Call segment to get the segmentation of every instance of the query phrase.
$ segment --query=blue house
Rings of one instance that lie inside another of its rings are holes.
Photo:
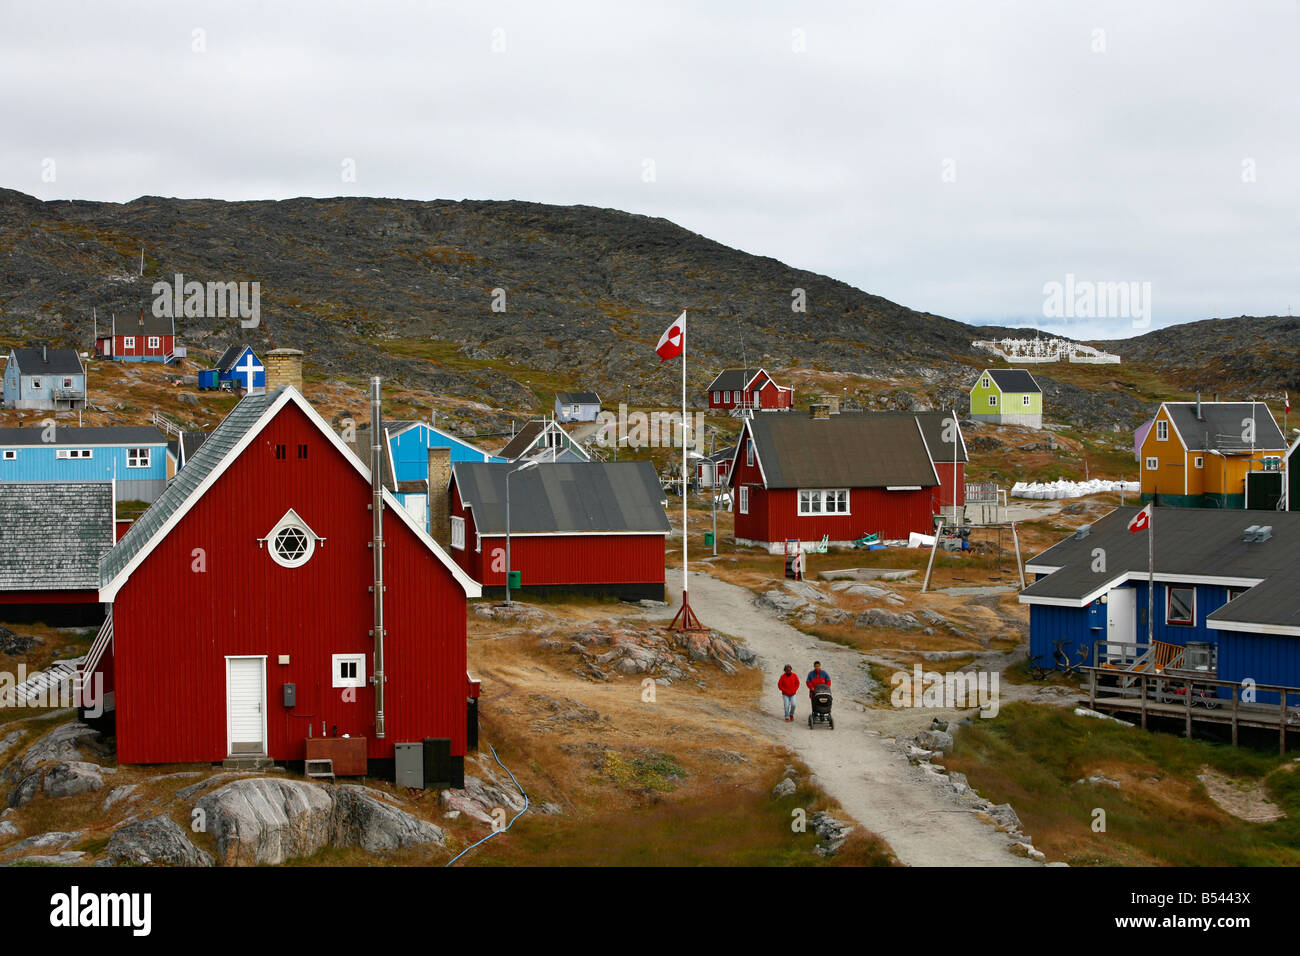
[[[71,349],[27,348],[11,349],[5,367],[3,381],[3,406],[12,409],[67,410],[84,408],[86,400],[86,377],[84,367],[76,351]]]
[[[213,369],[199,371],[199,388],[204,390],[227,387],[243,394],[257,394],[265,391],[265,368],[250,346],[243,345],[235,345],[226,349]]]
[[[168,480],[168,453],[166,436],[155,427],[34,427],[0,429],[0,482],[78,482],[111,481],[115,483],[115,500],[152,502],[160,496]]]
[[[1155,509],[1152,565],[1154,570],[1152,640],[1177,652],[1177,662],[1169,667],[1223,681],[1300,688],[1300,514],[1288,512],[1169,508]],[[1046,665],[1059,662],[1057,646],[1069,661],[1087,666],[1124,665],[1152,649],[1148,642],[1148,533],[1128,531],[1127,525],[1139,509],[1124,506],[1031,559],[1025,569],[1038,577],[1018,598],[1030,607],[1030,655]],[[1277,704],[1279,695],[1260,691],[1257,702]],[[1219,697],[1229,696],[1230,687],[1216,690]]]

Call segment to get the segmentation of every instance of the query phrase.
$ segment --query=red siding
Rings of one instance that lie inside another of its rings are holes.
[[[128,336],[124,334],[118,334],[113,340],[113,357],[139,357],[144,356],[161,358],[173,351],[174,335],[167,335],[157,336],[161,342],[157,348],[148,348],[149,335],[140,335]],[[134,341],[134,347],[127,349],[124,342],[127,337],[132,337]]]
[[[769,376],[763,374],[754,380],[749,388],[743,392],[741,397],[752,401],[752,394],[755,390],[759,391],[759,407],[764,410],[787,409],[793,407],[793,390],[780,390]],[[737,407],[739,403],[731,400],[732,392],[738,390],[720,390],[721,400],[715,402],[713,391],[708,392],[709,408],[731,409]]]
[[[134,572],[118,593],[114,609],[118,757],[125,763],[219,761],[227,755],[225,656],[266,655],[268,755],[277,760],[302,760],[309,727],[368,737],[369,758],[392,758],[393,744],[431,737],[451,738],[453,755],[464,755],[466,734],[466,600],[451,574],[390,509],[384,520],[385,547],[387,738],[375,738],[373,690],[369,686],[346,692],[332,687],[331,654],[366,653],[368,678],[373,674],[369,485],[292,403],[276,417]],[[292,570],[276,565],[259,542],[291,507],[323,539],[306,565]],[[284,683],[297,684],[297,707],[287,710],[281,702]],[[195,571],[196,549],[203,549],[207,570]],[[276,443],[287,445],[288,459],[274,459]],[[298,443],[308,444],[307,460],[295,457]]]
[[[954,462],[935,461],[935,465],[940,481],[940,489],[934,489],[940,504],[946,508],[953,504],[953,498],[954,486],[956,492],[958,505],[965,505],[964,484],[964,475],[965,463],[959,462],[955,464],[956,472],[956,482],[955,487],[953,478]]]

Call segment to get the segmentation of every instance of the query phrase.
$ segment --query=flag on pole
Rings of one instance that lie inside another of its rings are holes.
[[[686,312],[684,311],[676,321],[664,332],[655,349],[663,362],[679,356],[683,354],[685,343],[685,332]]]
[[[1135,533],[1149,529],[1152,513],[1152,504],[1148,503],[1145,507],[1138,512],[1130,521],[1127,527],[1130,532]]]
[[[1289,392],[1284,392],[1284,413],[1289,414],[1290,409],[1289,396]]]

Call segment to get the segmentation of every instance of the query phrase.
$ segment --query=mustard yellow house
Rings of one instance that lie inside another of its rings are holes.
[[[1264,402],[1197,402],[1163,402],[1152,421],[1139,431],[1138,452],[1142,501],[1149,501],[1157,494],[1161,505],[1222,508],[1260,507],[1260,501],[1247,502],[1251,490],[1260,495],[1260,479],[1252,479],[1251,489],[1247,490],[1247,474],[1261,472],[1280,474],[1287,443]]]

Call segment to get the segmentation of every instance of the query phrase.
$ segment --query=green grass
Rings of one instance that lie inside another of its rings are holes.
[[[1123,726],[1115,722],[1075,716],[1067,710],[1015,702],[1004,706],[996,719],[976,721],[957,735],[955,753],[945,761],[947,768],[965,773],[982,796],[997,803],[1010,802],[1037,844],[1052,859],[1063,859],[1072,865],[1293,866],[1300,864],[1300,777],[1291,771],[1292,761],[1273,752],[1196,740]],[[1266,795],[1288,815],[1274,823],[1247,823],[1218,809],[1196,777],[1205,765],[1236,779],[1262,784]],[[1122,777],[1120,789],[1074,782],[1096,773]],[[1105,810],[1106,832],[1092,832],[1095,809]]]

